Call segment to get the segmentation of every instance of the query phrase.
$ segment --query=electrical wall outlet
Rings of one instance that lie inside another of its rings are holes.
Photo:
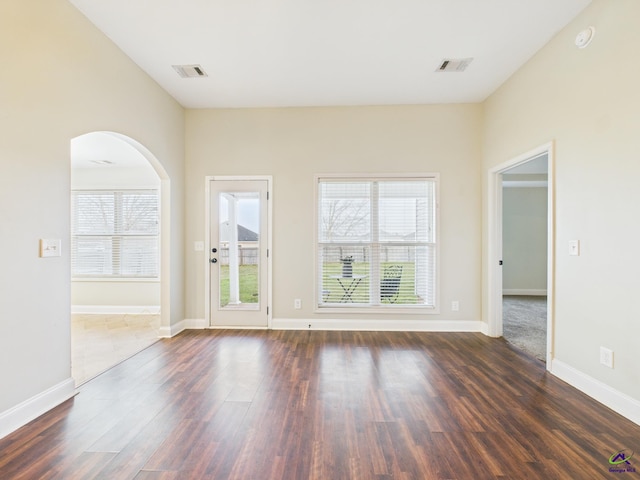
[[[455,300],[451,302],[451,310],[454,311],[459,311],[459,301]]]
[[[613,351],[609,349],[604,347],[600,347],[600,363],[603,365],[607,366],[609,368],[613,368],[613,359],[614,355]]]
[[[301,309],[302,307],[301,303],[301,299],[294,299],[294,309]]]

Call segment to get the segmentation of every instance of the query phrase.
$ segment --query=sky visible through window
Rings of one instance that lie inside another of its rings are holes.
[[[237,201],[238,224],[256,233],[259,233],[260,213],[260,202],[258,198],[242,198]],[[224,195],[221,195],[219,207],[220,213],[219,221],[222,223],[229,221],[229,205],[227,200]]]

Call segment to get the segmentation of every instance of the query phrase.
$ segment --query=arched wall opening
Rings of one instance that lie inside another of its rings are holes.
[[[159,212],[157,271],[156,276],[119,279],[91,278],[91,275],[80,278],[72,273],[71,284],[71,311],[75,315],[103,315],[103,320],[98,316],[91,317],[88,321],[104,322],[111,314],[115,320],[128,327],[143,315],[153,315],[154,341],[170,330],[170,181],[168,175],[158,159],[145,147],[137,141],[125,135],[114,132],[100,131],[87,133],[71,140],[71,194],[76,196],[78,191],[91,192],[114,191],[135,192],[158,191]],[[136,353],[134,344],[121,347],[126,353]],[[112,332],[111,326],[97,325],[104,330]],[[82,374],[82,381],[89,379],[86,374]],[[109,349],[108,345],[99,348]],[[148,331],[143,335],[150,336]],[[100,373],[103,369],[93,373]]]

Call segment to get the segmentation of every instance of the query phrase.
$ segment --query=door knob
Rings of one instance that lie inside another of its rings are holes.
[[[211,261],[211,263],[217,263],[217,259],[215,258],[213,258],[209,261]]]

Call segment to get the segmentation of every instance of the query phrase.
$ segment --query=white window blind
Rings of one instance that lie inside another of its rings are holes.
[[[332,178],[318,178],[318,234],[317,245],[318,277],[318,307],[386,307],[417,307],[434,308],[436,303],[436,217],[436,177],[419,178],[348,179]]]
[[[157,190],[119,190],[115,191],[72,191],[72,243],[71,247],[72,273],[73,277],[132,277],[155,278],[159,277],[159,195]]]

